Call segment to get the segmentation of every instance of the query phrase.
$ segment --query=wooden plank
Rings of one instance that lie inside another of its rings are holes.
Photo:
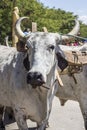
[[[41,29],[45,32],[49,32],[48,31],[46,27],[44,27]]]
[[[15,32],[15,24],[16,22],[19,18],[19,11],[18,7],[14,7],[13,14],[13,19],[12,23],[13,21],[12,26],[12,46],[16,46],[17,41],[18,43],[18,38]]]
[[[37,30],[37,23],[33,22],[32,23],[32,32],[36,32]]]
[[[65,57],[67,58],[65,58],[69,63],[76,64],[78,65],[82,63],[83,64],[87,64],[87,52],[75,51],[77,52],[68,51],[64,51]]]

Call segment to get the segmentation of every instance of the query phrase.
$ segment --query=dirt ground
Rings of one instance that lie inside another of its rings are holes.
[[[52,111],[50,117],[49,123],[50,127],[46,129],[49,130],[85,130],[84,128],[84,124],[83,119],[79,106],[78,102],[72,101],[67,101],[64,107],[62,106],[60,106],[60,102],[59,102],[58,98],[55,97],[53,102],[53,106]],[[6,130],[18,130],[16,123],[11,123],[9,124],[6,125]],[[28,120],[27,122],[30,128],[28,129],[31,130],[35,130],[36,123],[32,123],[32,122]],[[8,119],[7,120],[8,122]]]

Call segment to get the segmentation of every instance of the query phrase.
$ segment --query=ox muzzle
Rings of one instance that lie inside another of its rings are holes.
[[[30,84],[33,88],[37,88],[35,87],[40,86],[44,84],[45,83],[43,75],[39,72],[28,72],[27,77],[27,83]]]

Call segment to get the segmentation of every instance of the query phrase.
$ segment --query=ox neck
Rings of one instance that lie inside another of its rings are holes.
[[[47,81],[45,85],[48,87],[46,88],[50,88],[49,89],[54,86],[56,79],[55,71],[57,64],[56,60],[55,59],[54,64],[51,70],[50,71],[50,72],[47,76]]]

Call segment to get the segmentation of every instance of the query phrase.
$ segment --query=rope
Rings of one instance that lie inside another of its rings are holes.
[[[67,36],[74,37],[80,39],[87,40],[87,38],[77,36],[68,34],[64,35]]]

